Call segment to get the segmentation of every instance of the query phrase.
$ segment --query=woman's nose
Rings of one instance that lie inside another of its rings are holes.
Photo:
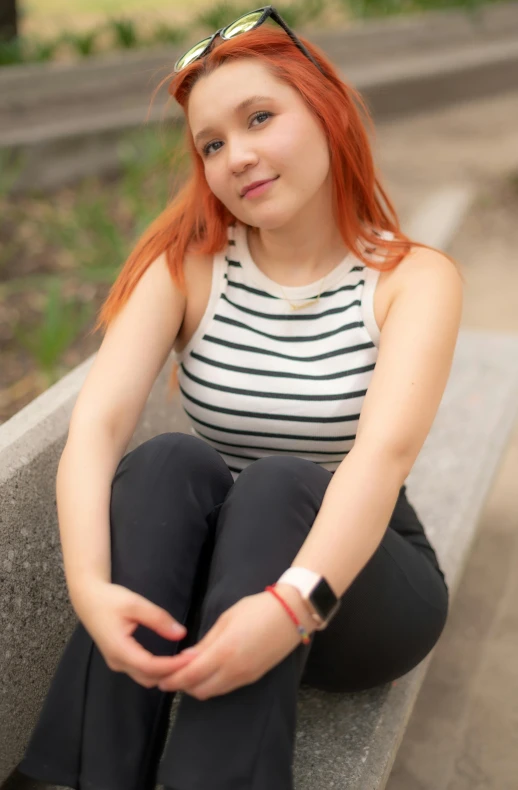
[[[228,165],[233,172],[239,172],[248,165],[256,163],[257,159],[257,155],[251,146],[244,143],[234,142],[236,143],[227,143],[227,149]]]

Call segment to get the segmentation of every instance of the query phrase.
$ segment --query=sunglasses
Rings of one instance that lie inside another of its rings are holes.
[[[209,52],[215,39],[218,35],[225,40],[229,40],[240,34],[254,29],[258,27],[270,18],[282,27],[301,52],[323,73],[322,69],[307,49],[292,31],[273,6],[266,6],[246,13],[233,22],[221,28],[212,35],[202,40],[193,46],[178,59],[174,66],[174,72],[178,73],[189,65]]]

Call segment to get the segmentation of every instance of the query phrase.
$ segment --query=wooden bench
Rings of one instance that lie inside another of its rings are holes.
[[[68,597],[63,568],[55,501],[55,472],[66,438],[71,410],[94,357],[90,358],[0,427],[0,590],[2,602],[0,636],[0,782],[11,790],[37,786],[11,774],[21,758],[62,650],[77,621]],[[518,402],[518,335],[463,330],[459,337],[452,371],[436,420],[408,479],[408,494],[422,520],[444,570],[452,599],[458,586],[477,528],[479,517],[515,419]],[[355,694],[331,693],[300,687],[295,762],[296,790],[328,790],[333,787],[351,790],[377,790],[385,786],[432,653],[420,665],[396,682]],[[128,449],[163,431],[191,431],[176,399],[168,402],[166,388],[170,367],[169,361],[157,380]],[[179,694],[170,714],[173,724]]]

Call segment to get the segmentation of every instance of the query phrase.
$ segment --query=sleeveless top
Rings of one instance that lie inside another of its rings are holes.
[[[228,227],[228,245],[214,256],[211,293],[205,312],[193,336],[181,353],[176,352],[181,403],[192,424],[191,432],[211,445],[220,453],[235,480],[239,473],[254,460],[276,454],[303,457],[333,472],[353,446],[363,401],[377,360],[379,336],[373,310],[373,296],[379,272],[366,266],[350,252],[326,277],[308,285],[282,288],[256,266],[249,252],[245,224],[236,222]],[[316,303],[294,312],[282,294],[282,289],[290,301],[317,297],[324,279],[325,289]],[[392,239],[392,232],[381,231],[376,235]]]

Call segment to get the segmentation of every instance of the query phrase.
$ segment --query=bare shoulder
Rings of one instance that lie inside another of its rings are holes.
[[[414,246],[397,267],[389,271],[381,272],[375,298],[375,308],[378,324],[381,330],[391,308],[403,295],[408,294],[419,304],[438,297],[457,299],[462,299],[463,282],[459,269],[445,254],[438,250]]]
[[[191,279],[195,278],[203,272],[210,271],[212,267],[213,255],[196,253],[188,248],[184,256],[183,267],[185,277]]]
[[[213,256],[209,254],[196,254],[189,250],[184,255],[183,267],[185,283],[185,305],[183,321],[175,343],[175,350],[180,353],[190,340],[199,324],[207,306],[210,296],[212,281]]]
[[[413,246],[410,251],[395,269],[393,281],[396,289],[403,287],[416,281],[443,282],[451,281],[456,284],[462,284],[459,268],[453,262],[449,257],[439,250],[423,247]]]

